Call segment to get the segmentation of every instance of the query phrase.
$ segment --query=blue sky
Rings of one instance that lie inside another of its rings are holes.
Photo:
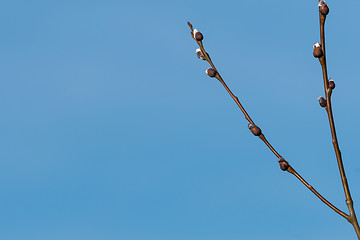
[[[146,240],[325,239],[356,239],[351,225],[320,202],[294,177],[279,170],[277,160],[261,141],[252,136],[240,111],[219,83],[205,75],[206,63],[197,59],[195,53],[197,45],[190,37],[187,20],[203,33],[205,46],[225,80],[273,145],[309,183],[342,211],[347,211],[333,150],[325,111],[318,105],[317,98],[323,91],[320,65],[312,55],[312,44],[319,40],[317,1],[110,1],[15,1],[0,2],[1,35],[0,40],[0,201],[1,207],[0,228],[2,239],[13,240],[107,239]],[[333,105],[339,141],[356,210],[360,215],[360,150],[357,137],[360,133],[356,123],[360,118],[358,102],[360,38],[358,30],[360,3],[329,0],[330,11],[326,27],[329,74],[337,84],[333,96]]]

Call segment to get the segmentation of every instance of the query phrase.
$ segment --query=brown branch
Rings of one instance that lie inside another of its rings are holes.
[[[209,55],[205,50],[202,42],[203,36],[201,33],[194,29],[192,25],[188,21],[188,24],[191,30],[191,34],[192,38],[196,41],[200,48],[201,52],[200,58],[207,61],[210,65],[212,67],[211,71],[206,71],[210,77],[214,77],[218,79],[239,107],[246,119],[249,123],[249,128],[254,135],[259,137],[274,154],[279,160],[280,167],[283,171],[287,171],[292,174],[296,177],[316,196],[324,203],[333,210],[344,218],[349,219],[349,215],[348,215],[337,208],[328,201],[300,176],[290,165],[272,146],[265,137],[260,128],[256,126],[245,109],[240,102],[238,98],[234,95],[225,82],[219,73],[212,61]]]
[[[334,206],[329,202],[322,196],[309,184],[296,172],[293,168],[289,167],[288,172],[289,172],[299,179],[307,188],[311,191],[323,202],[336,212],[346,219],[350,218],[348,217],[350,216],[341,211]]]
[[[332,109],[332,104],[331,99],[332,91],[335,86],[331,87],[329,85],[326,60],[325,39],[325,22],[329,9],[325,2],[320,0],[319,3],[319,9],[320,31],[321,49],[323,54],[319,59],[322,69],[323,78],[324,84],[324,88],[326,99],[326,109],[329,121],[332,138],[333,147],[335,152],[339,170],[344,191],[346,200],[346,204],[349,210],[350,214],[348,220],[353,226],[359,240],[360,238],[360,229],[354,209],[353,205],[353,201],[350,192],[344,168],[340,150],[338,142],[337,137]]]

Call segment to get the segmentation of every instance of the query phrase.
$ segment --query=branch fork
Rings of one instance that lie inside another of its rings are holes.
[[[332,94],[335,84],[333,80],[328,78],[326,61],[325,40],[325,30],[324,32],[326,16],[329,12],[329,8],[324,0],[319,0],[319,4],[320,36],[321,42],[314,43],[314,49],[313,53],[314,57],[319,59],[322,69],[325,97],[319,97],[318,99],[321,107],[325,109],[328,115],[333,144],[343,186],[347,205],[350,213],[348,214],[339,209],[332,204],[319,193],[298,173],[295,170],[274,148],[265,137],[261,129],[256,125],[239,100],[237,96],[235,96],[225,82],[216,68],[208,53],[205,51],[203,43],[203,34],[196,29],[193,28],[192,24],[188,22],[191,32],[191,36],[197,43],[199,47],[196,51],[198,58],[208,62],[212,66],[205,71],[207,75],[218,80],[223,86],[238,106],[248,122],[248,128],[253,134],[255,136],[259,137],[278,159],[280,169],[293,175],[301,182],[317,197],[325,204],[334,211],[352,224],[359,240],[360,240],[360,230],[355,213],[351,196],[344,169],[338,142],[337,139],[332,110],[331,99]]]

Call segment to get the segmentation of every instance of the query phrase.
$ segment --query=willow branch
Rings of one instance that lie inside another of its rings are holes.
[[[199,46],[201,52],[198,56],[202,59],[207,61],[213,69],[208,69],[207,72],[210,77],[214,77],[218,79],[236,103],[244,115],[246,120],[249,122],[249,128],[254,135],[259,137],[273,153],[279,160],[279,164],[281,169],[290,173],[294,175],[298,179],[316,196],[324,203],[333,210],[340,215],[346,219],[350,217],[348,215],[337,208],[327,200],[320,194],[297,173],[294,168],[290,166],[290,165],[275,149],[269,142],[265,137],[258,125],[257,127],[239,100],[232,92],[227,85],[219,73],[211,59],[209,55],[205,50],[202,41],[203,37],[202,34],[195,29],[193,27],[188,21],[188,24],[191,30],[191,34],[192,38],[196,41]]]
[[[349,210],[350,214],[348,220],[353,226],[358,237],[360,240],[360,229],[353,206],[353,202],[347,180],[343,164],[341,153],[338,142],[337,137],[332,109],[332,104],[331,100],[332,90],[334,89],[335,85],[332,84],[332,86],[329,84],[326,60],[325,37],[325,23],[326,17],[329,12],[329,9],[325,2],[320,0],[319,3],[319,9],[320,31],[320,35],[322,56],[319,59],[322,69],[322,70],[326,100],[325,108],[327,112],[332,137],[332,141],[335,153],[343,187],[345,195],[346,200],[346,204]]]

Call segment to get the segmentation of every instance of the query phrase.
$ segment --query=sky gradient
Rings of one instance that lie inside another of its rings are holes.
[[[204,34],[205,47],[226,82],[273,145],[308,182],[338,208],[347,212],[344,196],[333,150],[326,112],[318,105],[317,98],[324,93],[320,65],[312,55],[313,43],[320,40],[317,1],[203,1],[114,1],[15,1],[0,2],[1,37],[0,42],[0,201],[1,210],[0,225],[1,239],[12,240],[120,240],[246,240],[357,239],[352,226],[322,203],[293,176],[280,170],[276,159],[263,143],[249,132],[246,120],[219,82],[206,76],[207,63],[196,58],[197,45],[190,35],[187,20]],[[337,83],[332,98],[336,125],[346,171],[356,210],[360,216],[360,155],[358,122],[360,118],[358,99],[360,41],[359,22],[360,2],[328,0],[330,11],[326,25],[327,56],[329,75]]]

